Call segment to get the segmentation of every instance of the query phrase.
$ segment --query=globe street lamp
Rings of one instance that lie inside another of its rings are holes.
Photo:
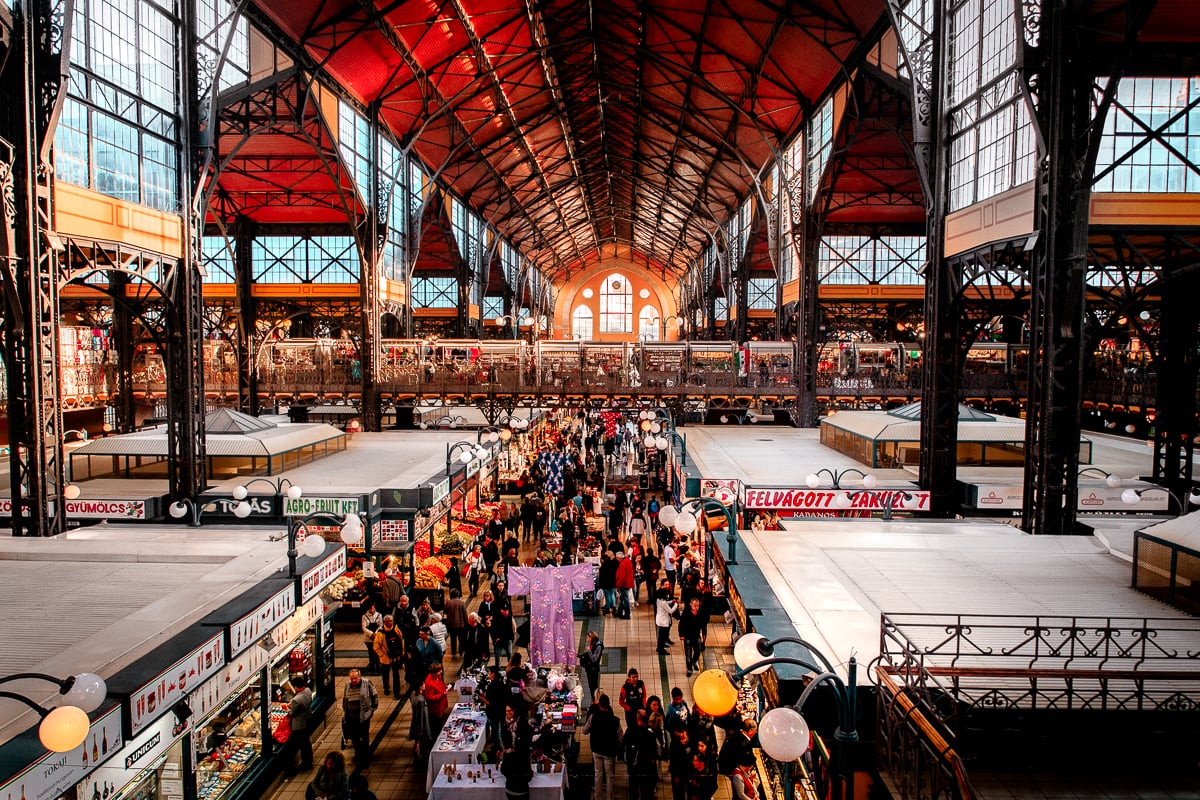
[[[727,526],[728,564],[737,564],[736,556],[737,526],[734,513],[723,503],[713,497],[700,497],[688,500],[679,508],[673,505],[665,505],[660,509],[658,517],[659,523],[683,535],[689,535],[695,531],[698,525],[698,517],[689,507],[695,505],[704,510],[720,511],[725,517]]]
[[[49,709],[16,692],[0,691],[0,698],[12,699],[23,703],[38,713],[41,718],[38,735],[42,745],[52,752],[70,752],[85,741],[90,727],[89,713],[98,709],[106,697],[107,689],[104,679],[93,673],[83,673],[64,679],[59,679],[43,673],[21,673],[0,678],[0,685],[20,680],[40,680],[57,684],[65,705]]]
[[[214,500],[198,503],[189,498],[182,498],[172,503],[168,508],[168,512],[171,517],[177,519],[188,517],[188,524],[192,527],[200,527],[203,514],[213,510],[219,501]],[[244,499],[242,499],[233,506],[232,512],[238,519],[244,519],[252,513],[252,506]]]
[[[325,551],[326,541],[322,536],[308,534],[307,523],[321,519],[340,525],[340,533],[342,541],[349,546],[354,546],[361,542],[364,536],[363,524],[358,514],[353,513],[342,516],[328,512],[316,511],[303,516],[289,519],[288,540],[289,578],[295,578],[297,558],[299,554],[298,541],[300,531],[304,530],[306,534],[301,545],[304,555],[314,558],[320,557]]]
[[[809,642],[797,637],[780,637],[769,641],[758,633],[747,633],[735,644],[734,657],[739,669],[731,675],[720,669],[705,670],[693,684],[693,699],[697,708],[714,717],[724,716],[734,709],[737,699],[736,681],[749,674],[761,674],[775,664],[789,664],[799,666],[816,674],[793,706],[779,707],[768,711],[759,722],[758,735],[763,751],[772,758],[787,764],[801,757],[808,748],[809,727],[800,711],[819,685],[831,685],[838,710],[838,723],[834,736],[837,766],[834,772],[840,776],[841,792],[836,796],[840,800],[851,800],[854,796],[854,772],[846,751],[850,745],[858,741],[856,683],[857,661],[852,656],[847,663],[847,681],[843,681],[827,658]],[[812,658],[775,656],[775,646],[786,642],[801,645]],[[785,781],[789,798],[791,793],[790,781]]]
[[[257,483],[264,483],[272,487],[277,495],[284,494],[283,485],[287,484],[286,496],[291,499],[299,499],[303,494],[302,489],[287,478],[282,478],[275,480],[260,477],[252,479],[246,483],[235,486],[232,490],[232,495],[235,500],[241,501],[246,499],[249,493],[249,488]]]
[[[838,470],[827,468],[822,468],[807,476],[806,483],[809,488],[818,488],[821,484],[820,476],[824,474],[830,477],[833,489],[841,489],[840,480],[848,474],[853,473],[862,476],[862,485],[867,489],[874,489],[878,483],[877,477],[855,468],[849,468]]]

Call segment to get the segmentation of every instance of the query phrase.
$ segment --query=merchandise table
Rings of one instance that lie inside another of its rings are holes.
[[[438,772],[437,778],[428,794],[428,800],[505,800],[504,779],[496,765],[492,765],[492,778],[486,777],[486,767],[459,765],[452,783],[448,775]],[[535,772],[530,784],[529,800],[563,800],[566,772],[565,768],[558,772],[550,773]],[[468,771],[473,772],[480,769],[484,772],[484,778],[473,780],[467,776]]]
[[[483,712],[475,711],[472,703],[456,703],[432,748],[428,761],[426,791],[430,791],[443,766],[455,763],[465,772],[468,766],[473,767],[477,764],[484,747],[486,736],[486,716]]]

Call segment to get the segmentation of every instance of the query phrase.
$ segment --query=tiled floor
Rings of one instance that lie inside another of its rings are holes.
[[[615,703],[626,669],[636,667],[650,694],[657,695],[669,703],[671,688],[678,685],[691,705],[691,680],[686,677],[682,644],[676,643],[666,657],[655,653],[656,633],[651,606],[640,602],[629,621],[608,617],[584,617],[576,620],[577,641],[582,641],[587,630],[597,630],[606,646],[606,662],[601,675],[601,685]],[[372,737],[377,743],[372,764],[366,770],[370,787],[383,800],[411,800],[425,796],[426,765],[414,758],[413,743],[407,738],[411,713],[407,701],[381,695],[381,702],[372,724]],[[367,665],[358,631],[338,631],[336,644],[339,700],[348,669]],[[732,667],[731,629],[716,615],[711,623],[705,665]],[[323,753],[340,748],[341,702],[331,710],[324,727],[313,739],[314,755],[319,764]],[[282,779],[270,800],[302,800],[311,774]],[[619,765],[614,797],[626,797],[625,768]],[[590,765],[591,758],[586,736],[575,734],[580,743],[580,760]],[[670,798],[670,789],[664,762],[658,792],[660,798]],[[448,655],[445,662],[448,675],[456,675],[462,659]],[[727,781],[721,779],[717,799],[731,797]],[[378,676],[368,676],[379,689]]]

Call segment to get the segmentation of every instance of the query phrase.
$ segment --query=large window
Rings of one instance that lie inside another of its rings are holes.
[[[819,277],[822,284],[857,285],[867,284],[880,285],[924,285],[924,280],[919,272],[925,261],[925,237],[913,236],[886,236],[877,238],[862,236],[828,236],[822,238],[819,259]]]
[[[1200,116],[1200,77],[1183,78],[1124,78],[1119,85],[1116,99],[1105,121],[1105,129],[1098,156],[1093,190],[1100,192],[1139,192],[1180,193],[1200,191]]]
[[[359,255],[353,238],[348,236],[263,236],[255,239],[252,253],[253,279],[256,283],[356,283],[359,278]]]
[[[777,305],[777,287],[775,278],[750,278],[747,286],[748,308],[754,310],[774,310]]]
[[[644,306],[639,315],[639,329],[638,334],[639,338],[648,341],[659,341],[662,321],[658,310],[655,306]]]
[[[602,282],[600,294],[600,333],[631,334],[633,329],[632,324],[632,290],[629,280],[619,273],[612,273]]]
[[[950,69],[947,105],[950,121],[950,211],[958,210],[1001,193],[1033,179],[1035,166],[1035,140],[1026,102],[1020,90],[1017,62],[1018,32],[1014,5],[983,0],[959,0],[950,9]]]
[[[179,210],[178,105],[176,59],[178,24],[174,2],[140,0],[78,0],[75,4],[68,98],[55,136],[56,177],[120,199],[172,212]]]
[[[424,277],[414,276],[412,284],[413,302],[413,308],[458,308],[458,282],[453,276],[439,277]]]
[[[202,246],[203,250],[202,261],[207,273],[205,283],[227,283],[231,284],[236,282],[236,276],[234,260],[235,255],[233,242],[222,236],[204,236]]]
[[[585,305],[581,305],[576,307],[572,313],[572,338],[579,340],[590,340],[594,338],[594,317],[591,308]]]

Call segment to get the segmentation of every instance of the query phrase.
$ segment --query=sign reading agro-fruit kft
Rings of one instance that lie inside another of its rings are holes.
[[[284,516],[304,516],[314,513],[327,513],[332,515],[341,516],[359,513],[360,498],[314,497],[303,496],[298,498],[284,497]]]

